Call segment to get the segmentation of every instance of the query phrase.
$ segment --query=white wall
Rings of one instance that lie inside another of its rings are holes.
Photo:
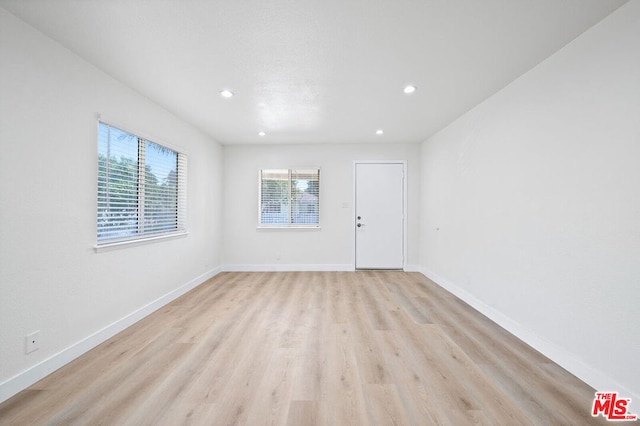
[[[408,160],[408,265],[416,265],[418,261],[420,159],[420,144],[350,144],[344,145],[326,144],[304,145],[224,146],[225,163],[224,174],[225,187],[224,204],[224,264],[231,269],[353,269],[353,160]],[[258,213],[258,188],[259,170],[263,168],[292,168],[305,166],[321,167],[320,212],[321,230],[257,229]]]
[[[640,2],[632,1],[529,72],[425,142],[422,151],[422,209],[421,260],[425,273],[474,304],[600,390],[619,390],[640,398],[640,179]]]
[[[85,62],[75,55],[0,8],[0,401],[57,365],[84,350],[128,321],[157,305],[146,306],[167,295],[173,296],[214,273],[220,265],[222,151],[219,145],[159,107]],[[96,234],[97,114],[102,114],[127,127],[155,137],[157,141],[180,147],[188,152],[188,237],[100,253],[95,253]],[[40,349],[28,355],[24,354],[25,334],[40,329]]]

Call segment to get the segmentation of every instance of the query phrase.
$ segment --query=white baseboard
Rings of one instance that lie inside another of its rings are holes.
[[[6,400],[40,380],[85,353],[162,307],[221,272],[223,267],[217,267],[195,278],[178,288],[151,302],[137,310],[88,336],[67,348],[33,366],[0,384],[0,403]]]
[[[419,265],[412,265],[408,264],[403,268],[404,272],[418,272],[422,273],[422,267]]]
[[[640,401],[640,394],[621,384],[592,366],[586,364],[576,355],[536,334],[526,327],[483,302],[467,291],[436,274],[423,267],[419,267],[416,272],[420,272],[432,281],[462,300],[500,326],[580,379],[598,391],[617,391],[624,397],[631,397],[633,401]]]
[[[354,271],[353,265],[349,264],[308,264],[304,265],[292,264],[239,264],[237,265],[227,265],[223,266],[223,271],[228,272],[279,272],[302,271]]]
[[[223,266],[223,271],[228,272],[282,272],[305,271],[325,271],[329,272],[336,271],[355,271],[353,264],[307,264],[305,265],[291,264],[237,264],[235,265],[227,265]],[[417,265],[407,265],[403,268],[405,272],[422,272],[421,267]]]

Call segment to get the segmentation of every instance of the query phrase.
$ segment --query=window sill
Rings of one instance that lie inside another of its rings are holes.
[[[96,244],[94,247],[95,252],[98,253],[110,251],[125,248],[148,244],[160,241],[185,237],[189,234],[186,231],[184,232],[176,233],[144,237],[137,239],[122,241],[102,243],[103,244]]]
[[[304,230],[306,231],[321,230],[321,225],[279,225],[281,226],[275,225],[258,225],[257,228],[259,230]]]

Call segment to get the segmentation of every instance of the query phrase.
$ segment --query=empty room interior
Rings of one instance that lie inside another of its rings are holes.
[[[0,0],[0,424],[509,424],[602,424],[612,420],[635,420],[640,403],[640,0],[399,0],[152,1]]]

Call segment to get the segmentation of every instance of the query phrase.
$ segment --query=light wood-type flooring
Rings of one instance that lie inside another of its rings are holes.
[[[222,273],[171,303],[0,405],[0,424],[109,425],[315,425],[455,425],[478,424],[521,425],[575,425],[607,423],[602,417],[592,418],[590,413],[594,390],[420,274],[388,271]]]

